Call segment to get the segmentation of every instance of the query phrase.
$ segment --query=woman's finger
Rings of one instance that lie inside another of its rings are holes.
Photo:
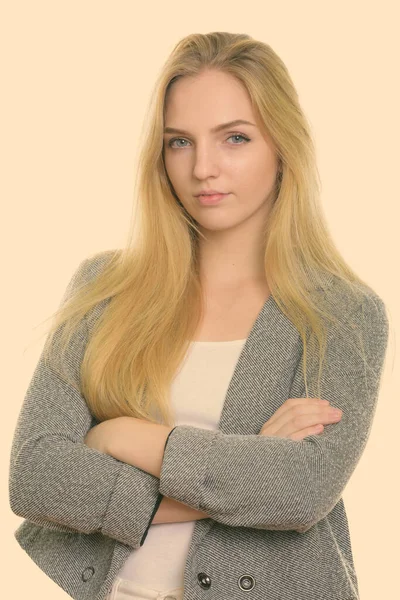
[[[275,418],[268,421],[262,428],[261,433],[265,435],[283,437],[289,437],[295,433],[310,427],[314,427],[320,424],[328,424],[336,421],[340,419],[335,417],[331,411],[331,407],[321,404],[319,407],[314,404],[306,405],[295,404],[283,412],[279,416],[275,413]]]
[[[267,422],[271,424],[275,422],[276,420],[281,418],[283,414],[299,406],[317,407],[322,406],[322,407],[329,406],[329,401],[316,398],[290,398],[284,402],[275,412]]]

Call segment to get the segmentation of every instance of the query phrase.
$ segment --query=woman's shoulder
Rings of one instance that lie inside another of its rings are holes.
[[[82,273],[83,277],[88,281],[100,274],[105,267],[112,261],[110,260],[116,260],[119,256],[122,250],[118,249],[108,249],[88,256],[81,262],[80,266]]]

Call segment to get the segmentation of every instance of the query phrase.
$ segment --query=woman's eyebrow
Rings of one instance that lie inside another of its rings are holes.
[[[218,125],[210,130],[213,133],[217,132],[230,127],[242,124],[244,124],[253,126],[257,126],[255,124],[245,120],[241,119],[236,120],[232,121]],[[186,131],[186,130],[169,127],[164,128],[164,133],[174,133],[190,135],[190,132]]]

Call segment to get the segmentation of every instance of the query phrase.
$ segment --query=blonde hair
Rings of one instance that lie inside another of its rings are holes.
[[[149,124],[139,158],[133,219],[125,248],[103,253],[103,266],[84,286],[78,285],[67,302],[62,303],[45,344],[45,358],[53,364],[66,353],[72,335],[85,322],[90,332],[81,361],[79,389],[97,421],[124,415],[175,425],[169,402],[170,385],[184,358],[204,311],[197,253],[199,231],[172,188],[164,165],[163,134],[166,97],[172,84],[182,77],[195,77],[205,70],[214,69],[235,76],[246,87],[259,122],[274,140],[282,173],[277,177],[273,200],[265,230],[265,273],[269,288],[278,306],[298,330],[303,342],[303,363],[306,393],[308,398],[307,351],[317,340],[320,379],[326,344],[326,320],[339,325],[326,281],[334,279],[346,288],[356,302],[361,302],[364,291],[372,289],[347,266],[334,244],[325,221],[320,201],[320,184],[312,135],[287,68],[270,46],[244,34],[214,32],[206,34],[191,34],[176,44],[157,80],[145,122]],[[61,362],[60,373],[65,375],[68,358]],[[55,332],[60,341],[57,349],[53,343]]]

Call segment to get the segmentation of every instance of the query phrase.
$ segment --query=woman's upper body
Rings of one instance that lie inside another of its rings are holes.
[[[376,406],[387,344],[388,324],[384,302],[375,294],[367,290],[361,306],[345,296],[338,280],[329,277],[329,288],[344,321],[363,330],[366,364],[348,344],[345,336],[330,332],[321,395],[344,412],[340,422],[326,426],[322,435],[311,435],[301,441],[258,435],[262,426],[287,398],[305,397],[302,367],[302,343],[298,332],[269,295],[260,310],[235,362],[225,396],[221,385],[219,407],[214,405],[209,426],[189,424],[185,418],[173,429],[166,443],[160,479],[84,445],[83,438],[96,422],[82,396],[39,359],[22,406],[14,436],[10,464],[10,504],[13,512],[25,519],[15,533],[16,540],[42,570],[75,600],[104,600],[121,568],[134,550],[144,547],[152,520],[163,495],[203,511],[211,517],[195,522],[184,569],[184,600],[204,597],[241,599],[249,591],[255,600],[268,598],[316,600],[358,599],[358,589],[342,493],[361,457],[369,435]],[[68,361],[77,378],[89,333],[85,321],[69,344]],[[74,290],[75,281],[90,280],[101,272],[107,253],[83,261],[69,284],[66,296]]]

